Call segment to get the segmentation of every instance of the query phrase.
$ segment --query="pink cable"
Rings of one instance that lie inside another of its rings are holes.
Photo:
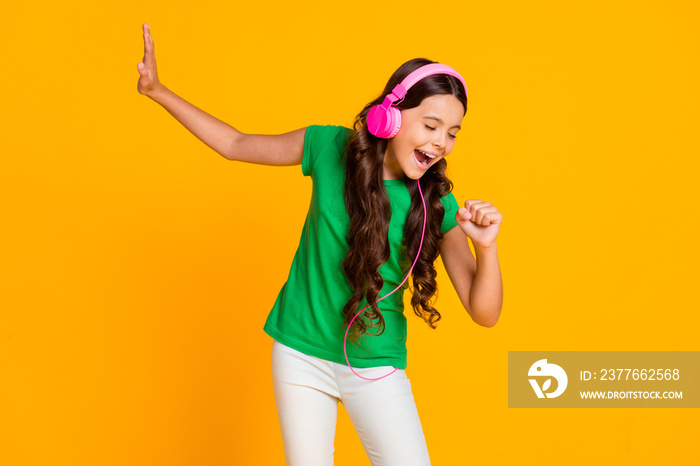
[[[410,275],[412,270],[416,263],[422,247],[426,223],[427,211],[420,184],[419,179],[416,179],[424,209],[424,216],[422,236],[418,251],[411,267],[408,273],[402,282],[392,291],[376,301],[378,302],[389,296],[400,288]],[[368,304],[355,315],[349,324],[346,330],[344,340],[344,352],[346,361],[348,366],[355,375],[365,380],[379,380],[392,374],[398,370],[398,368],[394,368],[394,370],[383,376],[375,378],[367,378],[360,375],[350,365],[347,353],[346,345],[348,333],[351,326],[355,319],[371,305]],[[371,336],[376,336],[378,335],[367,334]]]

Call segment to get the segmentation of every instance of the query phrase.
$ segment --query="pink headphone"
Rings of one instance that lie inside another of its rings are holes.
[[[367,127],[371,134],[381,138],[392,138],[397,134],[401,126],[402,119],[400,110],[391,105],[401,101],[405,96],[407,91],[420,80],[428,76],[436,74],[447,74],[458,78],[464,86],[465,94],[467,94],[467,87],[465,82],[461,75],[452,68],[446,65],[437,63],[432,63],[423,66],[417,69],[412,72],[386,96],[382,104],[373,106],[370,110],[367,116]]]

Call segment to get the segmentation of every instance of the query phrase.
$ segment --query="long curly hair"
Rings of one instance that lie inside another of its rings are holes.
[[[373,334],[380,335],[384,330],[384,319],[377,305],[377,297],[385,282],[377,270],[390,256],[388,233],[391,214],[391,207],[383,181],[383,163],[389,140],[373,136],[367,128],[367,116],[371,107],[382,103],[385,96],[411,72],[424,65],[436,62],[423,58],[415,58],[404,63],[392,75],[380,96],[366,105],[356,117],[353,127],[355,131],[348,139],[345,150],[346,159],[345,204],[350,220],[348,236],[349,249],[342,263],[343,270],[354,293],[343,309],[346,328],[358,311],[359,305],[365,297],[370,307],[353,322],[349,337],[354,343],[371,328],[376,329]],[[453,184],[445,175],[446,163],[444,158],[434,164],[420,179],[421,187],[426,203],[427,215],[425,235],[419,257],[412,271],[413,293],[411,304],[416,315],[424,319],[432,329],[441,318],[440,313],[430,303],[437,290],[434,262],[439,253],[438,242],[442,238],[441,225],[444,215],[444,208],[439,198],[452,192]],[[450,75],[436,74],[424,78],[411,87],[396,108],[403,110],[418,107],[424,98],[438,94],[452,94],[464,105],[465,115],[467,110],[467,96],[460,80]],[[423,207],[417,182],[403,175],[411,197],[411,205],[405,226],[404,236],[407,246],[407,254],[412,265],[418,251],[423,227]]]

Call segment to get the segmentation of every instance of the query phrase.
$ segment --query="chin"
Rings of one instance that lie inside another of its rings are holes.
[[[422,178],[426,173],[427,172],[423,172],[421,173],[417,173],[405,174],[405,176],[412,180],[417,180]]]

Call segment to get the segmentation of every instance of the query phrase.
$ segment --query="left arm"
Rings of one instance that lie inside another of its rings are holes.
[[[469,200],[456,214],[457,225],[445,234],[439,245],[440,253],[448,275],[462,303],[474,322],[485,327],[493,327],[498,321],[502,307],[503,297],[503,286],[497,252],[496,239],[503,215],[490,203],[477,200]],[[469,248],[468,238],[472,239],[476,255],[476,259]]]

